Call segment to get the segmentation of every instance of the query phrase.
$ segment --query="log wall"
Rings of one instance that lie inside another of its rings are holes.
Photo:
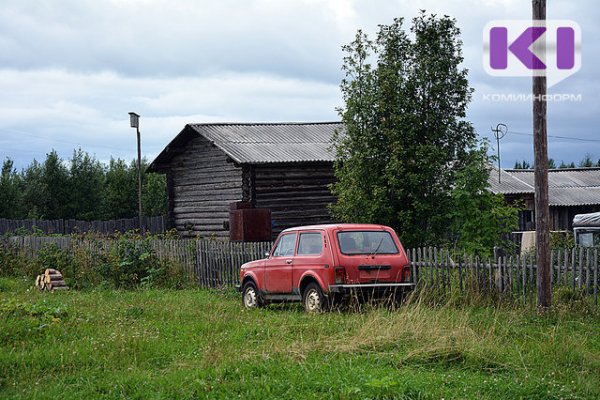
[[[318,224],[333,222],[328,211],[328,205],[336,200],[329,191],[328,185],[334,182],[333,168],[331,163],[309,163],[305,164],[276,164],[256,165],[249,167],[250,171],[246,171],[244,182],[248,182],[250,187],[247,194],[256,208],[271,208],[273,224],[273,239],[285,228],[301,225]]]
[[[171,161],[168,172],[169,210],[169,221],[182,237],[193,237],[197,236],[208,237],[227,237],[229,233],[224,224],[229,218],[229,203],[242,200],[242,169],[234,165],[223,152],[202,137],[196,137],[188,142],[183,152],[175,156]]]

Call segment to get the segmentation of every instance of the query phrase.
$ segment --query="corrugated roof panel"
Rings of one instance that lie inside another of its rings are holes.
[[[257,164],[268,163],[308,162],[330,162],[334,161],[334,153],[328,150],[329,146],[328,144],[319,145],[294,143],[283,146],[280,144],[262,144],[264,143],[243,146],[231,143],[220,143],[216,145],[224,151],[235,161],[242,164],[247,163]]]
[[[576,169],[560,169],[550,170],[548,174],[549,183],[549,187],[593,187],[600,186],[600,168],[578,168]],[[534,184],[534,174],[533,170],[506,170],[507,173],[533,186]]]
[[[498,175],[498,168],[492,167],[490,171],[490,175],[488,181],[490,185],[490,190],[494,193],[511,194],[532,193],[534,190],[533,186],[502,169],[500,171],[500,178]]]
[[[549,183],[549,202],[550,206],[564,206],[595,205],[600,204],[600,168],[580,168],[578,169],[564,169],[550,170],[548,175]],[[497,169],[491,171],[489,180],[491,189],[494,193],[513,194],[534,193],[534,174],[533,170],[502,170],[501,183],[498,182]]]
[[[592,168],[588,169],[581,169],[563,170],[549,171],[549,184],[553,187],[596,187],[600,186],[600,168]]]
[[[595,205],[600,204],[600,187],[589,188],[577,187],[570,187],[566,188],[549,188],[549,206],[572,206]]]
[[[514,171],[508,170],[506,172],[516,179],[521,180],[519,181],[523,182],[531,187],[533,192],[534,185],[535,187],[534,178],[534,174],[533,170],[518,170]]]
[[[330,162],[334,160],[334,155],[331,149],[331,139],[335,131],[343,131],[343,125],[339,123],[266,123],[262,124],[190,124],[192,128],[224,151],[237,162],[243,164],[323,161]]]

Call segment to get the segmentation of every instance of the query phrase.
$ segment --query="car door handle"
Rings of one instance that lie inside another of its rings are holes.
[[[288,259],[284,262],[286,262],[286,264],[292,264],[293,259],[292,261],[292,259]]]

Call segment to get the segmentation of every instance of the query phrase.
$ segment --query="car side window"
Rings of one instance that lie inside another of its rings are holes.
[[[315,232],[310,233],[301,233],[299,239],[297,255],[318,255],[322,253],[323,246],[322,237],[321,233]]]
[[[292,256],[294,253],[294,249],[296,241],[296,232],[291,234],[287,234],[282,236],[279,241],[273,253],[273,257],[284,256]]]

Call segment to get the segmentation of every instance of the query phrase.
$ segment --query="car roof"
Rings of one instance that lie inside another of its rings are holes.
[[[374,230],[372,229],[380,230],[391,229],[388,227],[383,225],[377,224],[370,224],[348,223],[340,223],[338,224],[330,224],[310,225],[294,227],[286,229],[281,233],[283,233],[306,230],[329,230],[327,231],[336,230],[354,230],[367,229]]]

